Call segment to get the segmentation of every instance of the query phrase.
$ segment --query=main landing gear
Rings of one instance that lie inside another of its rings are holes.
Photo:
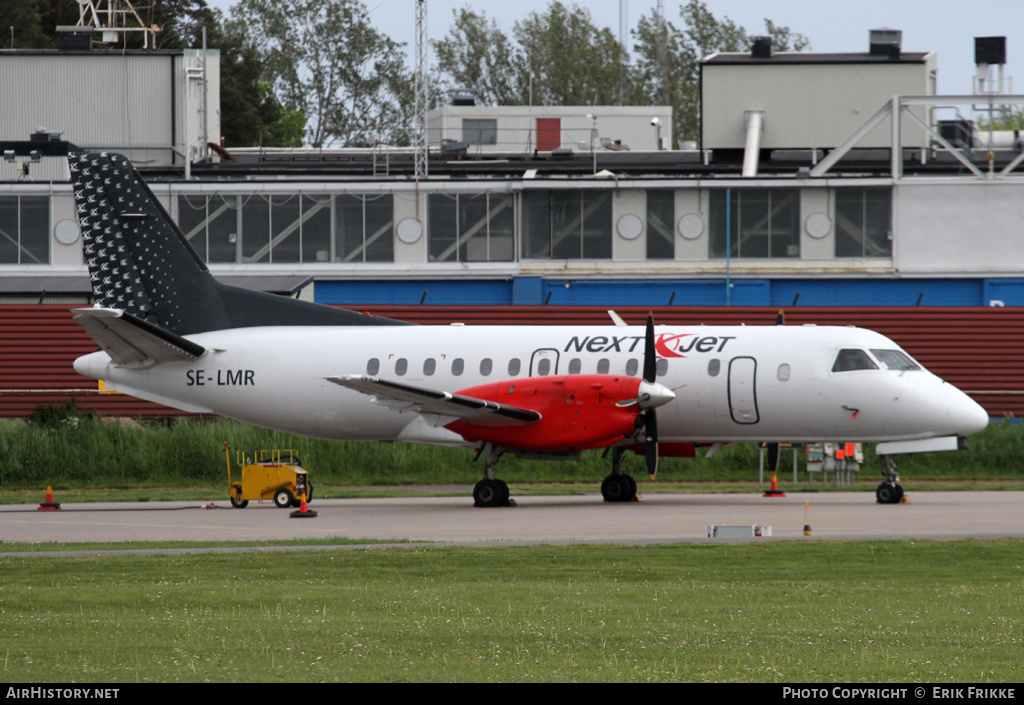
[[[474,507],[489,507],[510,506],[510,490],[505,482],[495,477],[494,472],[494,467],[502,453],[492,443],[487,443],[481,451],[485,456],[485,477],[476,484],[473,491]]]
[[[504,451],[487,442],[479,452],[477,457],[482,454],[485,459],[485,477],[475,484],[473,492],[474,506],[484,507],[514,506],[508,486],[505,482],[495,477],[494,467]],[[622,459],[625,450],[622,448],[612,448],[612,473],[603,480],[601,488],[602,496],[606,502],[630,502],[636,500],[638,490],[635,478],[621,471]]]
[[[612,448],[612,473],[602,481],[601,491],[605,502],[630,502],[637,498],[637,483],[633,477],[621,471],[622,456],[624,452],[624,448]]]
[[[904,491],[902,487],[899,483],[899,476],[896,470],[895,462],[892,456],[883,455],[879,457],[882,475],[886,478],[876,489],[876,497],[877,503],[884,504],[895,504],[900,502],[904,495]]]

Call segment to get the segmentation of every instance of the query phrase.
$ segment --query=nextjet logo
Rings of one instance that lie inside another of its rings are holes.
[[[660,333],[655,340],[655,347],[657,355],[664,358],[674,358],[685,357],[685,353],[695,352],[699,353],[722,352],[729,341],[733,340],[736,336],[699,336],[692,334],[682,334]],[[574,336],[565,347],[563,352],[625,352],[629,353],[642,352],[644,336]]]

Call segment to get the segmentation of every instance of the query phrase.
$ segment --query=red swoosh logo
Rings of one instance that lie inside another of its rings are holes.
[[[674,346],[670,347],[670,344],[674,343],[684,337],[687,337],[693,334],[682,334],[672,335],[667,333],[663,333],[658,335],[655,345],[656,352],[660,357],[669,358],[679,358],[686,357],[675,351]]]

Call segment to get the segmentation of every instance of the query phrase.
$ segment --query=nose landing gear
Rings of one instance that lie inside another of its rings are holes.
[[[888,455],[879,456],[882,474],[886,479],[876,488],[876,499],[878,504],[893,504],[900,503],[904,496],[904,491],[902,487],[899,483],[899,477],[893,457]]]

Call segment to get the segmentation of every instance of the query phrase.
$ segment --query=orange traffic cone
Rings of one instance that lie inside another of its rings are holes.
[[[312,518],[317,516],[317,511],[308,510],[306,497],[306,493],[302,492],[300,504],[300,509],[290,513],[290,518]]]
[[[772,472],[770,489],[764,493],[763,497],[786,497],[785,493],[778,489],[777,476],[775,472]]]
[[[47,486],[46,501],[42,503],[38,506],[37,510],[57,510],[61,507],[60,503],[54,502],[52,490],[51,486]]]

